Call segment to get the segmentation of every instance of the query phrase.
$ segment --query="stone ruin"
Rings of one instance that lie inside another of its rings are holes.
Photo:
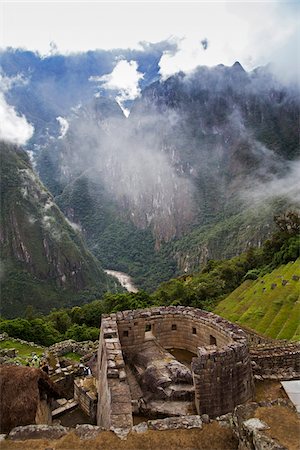
[[[200,429],[213,422],[232,430],[239,442],[239,448],[261,450],[266,448],[287,449],[268,435],[268,425],[256,417],[256,412],[261,408],[272,408],[277,405],[296,411],[290,400],[280,398],[270,402],[253,403],[253,380],[281,380],[300,379],[300,343],[279,341],[264,337],[251,330],[241,328],[216,315],[195,308],[170,306],[141,310],[120,312],[103,316],[99,343],[77,343],[73,341],[65,341],[50,348],[55,370],[51,375],[52,381],[65,390],[70,387],[70,399],[57,399],[57,408],[52,411],[52,418],[60,418],[62,413],[78,405],[96,426],[89,423],[78,424],[73,428],[55,424],[50,426],[44,425],[31,425],[15,427],[8,435],[0,435],[0,439],[18,440],[27,439],[58,439],[73,430],[80,439],[95,439],[105,430],[113,430],[122,440],[129,433],[143,433],[150,430]],[[92,376],[83,377],[69,366],[55,368],[58,358],[73,350],[83,355],[81,359],[84,363],[92,364]],[[144,416],[138,418],[138,424],[134,425],[134,415]],[[187,360],[183,356],[184,352],[189,353]]]
[[[162,417],[173,415],[199,414],[206,414],[212,417],[220,416],[232,411],[239,404],[245,403],[253,398],[253,378],[247,336],[239,327],[214,314],[194,308],[178,306],[170,306],[131,311],[125,311],[102,316],[102,321],[98,354],[98,399],[97,424],[106,429],[130,429],[133,425],[133,412],[151,416],[160,413]],[[182,349],[194,354],[190,367],[180,362],[170,353],[170,349]]]

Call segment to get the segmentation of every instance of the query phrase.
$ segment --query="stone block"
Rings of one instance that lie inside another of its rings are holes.
[[[199,415],[190,416],[172,417],[165,419],[153,420],[148,421],[148,428],[154,430],[166,430],[183,429],[202,428],[202,421]]]
[[[41,439],[48,439],[50,440],[59,439],[64,436],[69,432],[69,429],[60,425],[48,426],[50,425],[28,425],[26,426],[21,426],[13,428],[9,434],[7,439],[14,440],[18,440]]]
[[[89,440],[94,439],[104,430],[101,427],[88,424],[83,424],[81,425],[77,425],[75,429],[75,433],[80,439],[81,440]]]

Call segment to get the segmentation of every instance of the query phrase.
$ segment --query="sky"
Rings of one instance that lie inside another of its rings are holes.
[[[166,53],[161,62],[161,72],[166,75],[178,68],[188,70],[198,64],[215,65],[220,63],[229,64],[238,60],[247,68],[266,63],[271,59],[278,58],[287,53],[292,46],[295,52],[296,40],[299,46],[299,1],[265,1],[205,2],[201,1],[187,2],[161,1],[117,2],[77,2],[50,2],[6,1],[0,0],[1,47],[21,47],[47,54],[55,48],[62,53],[85,51],[97,49],[126,48],[138,48],[141,41],[158,42],[167,39],[177,41],[179,50],[176,55]],[[204,39],[207,43],[206,50],[201,43]]]
[[[281,81],[289,83],[296,81],[300,87],[300,0],[266,1],[255,0],[249,1],[193,1],[158,1],[146,2],[142,0],[135,2],[122,1],[116,2],[47,1],[41,0],[33,2],[24,1],[0,0],[0,50],[7,47],[20,48],[37,51],[43,56],[55,53],[66,54],[88,50],[122,48],[142,49],[141,41],[155,43],[167,40],[177,44],[176,51],[165,50],[159,62],[161,79],[164,79],[181,70],[185,72],[191,71],[199,65],[213,66],[219,64],[231,65],[238,60],[246,70],[251,70],[260,65],[271,64],[273,71]],[[143,78],[143,73],[139,72],[136,61],[129,61],[120,59],[111,73],[101,77],[93,77],[92,82],[98,83],[107,89],[118,91],[116,99],[127,117],[129,113],[123,103],[140,95],[139,81]],[[9,125],[6,131],[11,136],[11,124],[16,120],[20,131],[17,143],[23,143],[32,133],[32,128],[26,127],[25,118],[18,116],[13,109],[5,103],[3,83],[3,77],[0,81],[0,114],[5,116]],[[67,125],[58,118],[63,134]]]

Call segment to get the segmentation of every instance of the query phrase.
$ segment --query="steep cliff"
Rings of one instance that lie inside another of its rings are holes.
[[[52,195],[48,192],[32,169],[28,156],[23,150],[8,144],[0,142],[1,170],[1,226],[0,233],[1,255],[1,313],[8,316],[21,315],[28,305],[45,312],[56,306],[70,305],[86,300],[102,293],[115,285],[103,271],[99,263],[86,248],[74,224],[68,222],[54,202]]]
[[[105,255],[112,253],[111,267],[131,273],[140,287],[150,288],[174,274],[198,270],[207,260],[231,257],[244,251],[251,246],[259,246],[272,233],[273,215],[298,204],[299,193],[289,191],[286,186],[294,184],[299,146],[297,130],[297,118],[299,114],[299,94],[277,82],[266,69],[261,68],[249,73],[237,63],[231,67],[219,66],[213,68],[201,67],[190,74],[179,74],[148,86],[134,103],[128,120],[116,113],[106,99],[96,99],[89,107],[78,109],[76,118],[70,117],[68,135],[62,140],[56,164],[56,171],[65,184],[65,191],[56,199],[69,218],[83,225],[90,249],[101,259],[101,249],[106,249]],[[40,157],[39,162],[41,174],[50,173],[52,165],[43,164]],[[88,204],[90,213],[85,212]]]

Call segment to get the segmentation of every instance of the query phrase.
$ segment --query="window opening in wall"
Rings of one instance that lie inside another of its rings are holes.
[[[124,330],[123,332],[123,336],[126,337],[128,337],[129,333],[128,334],[128,330]]]
[[[216,338],[212,335],[210,335],[210,345],[217,345],[217,343]]]
[[[173,330],[177,330],[177,325],[176,324],[172,324],[171,330],[172,329]]]
[[[193,327],[192,330],[192,334],[197,334],[197,331],[195,327]]]
[[[155,338],[155,335],[154,337],[153,332],[154,326],[151,324],[146,324],[145,327],[145,340],[151,340]]]
[[[107,339],[111,339],[117,337],[116,334],[117,333],[104,333],[104,338]]]

